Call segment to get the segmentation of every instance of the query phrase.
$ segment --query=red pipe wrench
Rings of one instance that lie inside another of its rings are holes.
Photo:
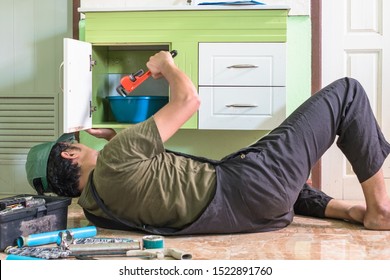
[[[141,69],[134,73],[130,74],[121,78],[120,83],[120,84],[116,89],[118,93],[124,97],[128,95],[136,88],[152,75],[150,71],[144,72],[145,71]],[[176,50],[173,50],[169,53],[171,53],[172,57],[174,57],[178,54]]]

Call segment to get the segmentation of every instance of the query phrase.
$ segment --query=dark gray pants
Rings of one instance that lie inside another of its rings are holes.
[[[313,166],[333,143],[338,135],[337,144],[350,162],[360,182],[367,180],[379,170],[390,151],[390,146],[384,138],[375,119],[365,92],[361,85],[355,79],[345,78],[334,82],[311,97],[296,110],[279,126],[254,144],[228,156],[216,163],[217,179],[216,194],[208,207],[198,220],[180,233],[213,233],[256,232],[276,230],[284,227],[291,223],[294,213],[310,216],[323,217],[326,205],[331,198],[322,192],[308,187],[305,183]]]
[[[362,86],[355,79],[345,78],[334,82],[320,91],[310,98],[298,108],[278,127],[248,148],[242,150],[238,154],[245,154],[249,151],[257,151],[259,160],[256,174],[249,167],[249,172],[244,176],[252,176],[251,182],[263,185],[262,190],[266,189],[272,198],[285,193],[286,197],[285,203],[290,204],[296,202],[295,209],[296,213],[311,216],[322,216],[326,206],[330,198],[321,192],[308,191],[308,185],[301,191],[313,166],[334,142],[338,135],[337,144],[352,166],[360,182],[367,180],[379,170],[390,151],[390,146],[386,141],[375,119],[366,94]],[[262,194],[254,190],[247,199],[253,207],[258,209],[258,198]],[[273,207],[280,207],[281,200],[276,199],[274,203],[265,203],[264,211]],[[227,158],[233,158],[238,155],[234,154]],[[287,209],[292,205],[286,205]]]
[[[360,182],[367,180],[379,170],[390,151],[390,147],[379,128],[372,111],[366,94],[360,83],[350,78],[343,78],[329,85],[307,100],[278,127],[267,136],[257,142],[252,146],[271,150],[274,158],[273,162],[277,162],[279,166],[283,165],[284,173],[290,181],[301,180],[307,178],[308,173],[312,167],[332,144],[338,135],[337,144],[349,161]]]
[[[390,151],[390,147],[379,128],[372,111],[365,91],[357,81],[349,78],[345,78],[334,82],[311,97],[296,110],[278,127],[252,145],[226,157],[217,166],[217,193],[210,205],[198,222],[203,228],[207,224],[212,232],[246,232],[274,230],[286,226],[291,222],[293,213],[311,216],[323,217],[326,206],[330,199],[327,195],[315,190],[311,190],[305,183],[313,166],[333,143],[338,135],[337,145],[350,162],[360,182],[367,180],[379,170]]]

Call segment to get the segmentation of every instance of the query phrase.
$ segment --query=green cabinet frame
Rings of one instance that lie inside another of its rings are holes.
[[[111,123],[107,124],[106,120],[109,113],[102,97],[99,93],[99,88],[106,86],[107,80],[103,76],[110,71],[120,71],[110,69],[109,60],[110,47],[143,46],[166,46],[170,49],[177,49],[179,54],[175,59],[176,64],[190,77],[194,84],[198,87],[198,44],[202,42],[287,42],[287,21],[288,9],[260,9],[198,10],[190,10],[132,11],[85,12],[85,41],[92,43],[93,49],[93,58],[98,63],[94,68],[93,81],[93,105],[97,108],[93,115],[93,127],[122,127],[126,125]],[[197,115],[195,115],[181,128],[197,128]],[[141,57],[145,63],[149,52],[145,52],[145,57]],[[141,68],[146,66],[135,64]]]

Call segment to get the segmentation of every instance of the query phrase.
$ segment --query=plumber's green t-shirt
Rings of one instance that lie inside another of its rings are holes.
[[[164,227],[181,228],[195,220],[203,211],[211,200],[214,194],[216,181],[215,169],[211,164],[197,161],[183,156],[179,156],[166,151],[153,118],[153,116],[144,122],[132,126],[121,131],[100,151],[92,179],[99,195],[109,209],[116,215],[139,225],[150,225],[158,227]],[[89,212],[97,216],[107,217],[95,202],[92,196],[89,185],[87,185],[80,196],[78,203]]]

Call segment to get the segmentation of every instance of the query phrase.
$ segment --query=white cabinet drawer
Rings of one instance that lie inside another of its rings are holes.
[[[286,43],[199,43],[199,86],[286,86]]]
[[[226,129],[249,130],[254,130],[259,129],[264,130],[268,130],[272,129],[281,123],[285,118],[285,109],[286,87],[199,87],[199,93],[201,100],[201,106],[199,110],[199,129]]]

